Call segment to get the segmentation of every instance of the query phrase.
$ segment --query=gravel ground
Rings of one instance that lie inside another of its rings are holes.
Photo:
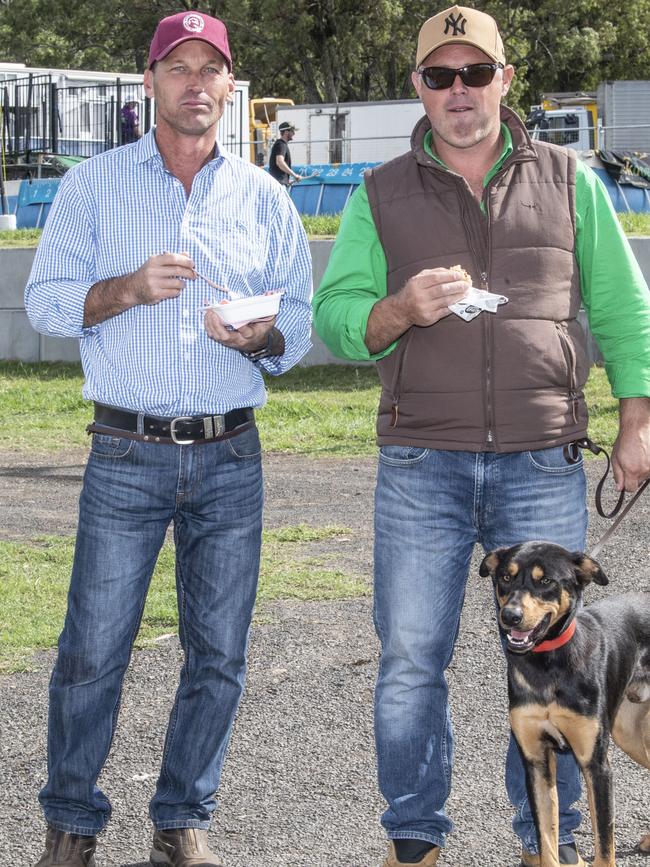
[[[376,790],[372,730],[372,693],[378,655],[369,598],[335,603],[273,603],[258,611],[252,634],[247,688],[233,735],[220,792],[221,806],[210,837],[229,867],[377,867],[386,847],[377,821],[383,806]],[[457,739],[454,785],[448,808],[456,827],[441,863],[448,867],[517,867],[517,851],[501,777],[507,736],[505,674],[487,582],[477,577],[477,554],[472,569],[457,651],[449,676]],[[167,718],[182,660],[178,640],[170,635],[152,649],[136,652],[128,674],[117,736],[101,782],[114,804],[113,820],[100,840],[97,867],[145,867],[150,835],[146,806],[154,787]],[[27,867],[40,855],[44,825],[35,801],[45,777],[46,691],[53,653],[36,658],[33,671],[0,678],[0,769],[0,865]],[[349,540],[337,541],[336,557],[349,570],[370,576],[371,520],[375,460],[317,460],[272,455],[267,457],[267,526],[340,524],[352,528]],[[5,453],[0,456],[0,537],[13,539],[45,533],[73,534],[85,452],[71,452],[55,457]],[[612,758],[617,784],[617,862],[620,867],[648,867],[648,859],[632,852],[642,830],[649,831],[647,773],[613,747]],[[611,577],[610,593],[650,588],[647,537],[650,497],[645,496],[599,558]],[[581,849],[588,856],[594,853],[587,819],[578,836]],[[587,467],[592,491],[602,464],[591,461]],[[604,521],[592,522],[591,543],[604,531]],[[603,591],[590,587],[590,599]]]

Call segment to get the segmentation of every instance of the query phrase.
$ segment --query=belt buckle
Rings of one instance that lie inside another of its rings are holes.
[[[183,445],[187,444],[191,444],[195,441],[192,439],[181,439],[177,438],[175,428],[178,423],[186,421],[192,421],[193,417],[185,416],[183,417],[177,417],[171,420],[170,425],[170,434],[172,441],[176,444]]]

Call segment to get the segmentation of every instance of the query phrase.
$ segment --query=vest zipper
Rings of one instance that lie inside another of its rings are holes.
[[[485,204],[485,218],[487,222],[486,243],[486,258],[478,255],[475,243],[475,235],[472,231],[472,220],[467,220],[467,208],[461,204],[461,216],[470,251],[478,270],[481,284],[480,288],[489,291],[489,274],[491,266],[490,227],[491,217],[490,213],[489,198],[486,194],[487,188],[484,192]],[[496,445],[496,439],[493,432],[492,379],[492,354],[491,350],[492,332],[490,316],[484,313],[483,318],[484,348],[485,356],[486,445],[488,450],[494,450]],[[473,194],[465,181],[461,179],[465,194],[470,198],[473,207],[477,206]],[[484,231],[483,225],[481,221],[476,225],[480,234]],[[479,220],[483,221],[483,217],[479,213]]]
[[[494,450],[496,446],[495,437],[493,431],[494,426],[492,392],[493,385],[492,366],[492,348],[493,334],[491,314],[484,313],[485,321],[486,347],[486,396],[487,430],[486,444],[489,450]],[[491,218],[489,197],[484,190],[486,222],[487,221],[486,243],[487,247],[487,268],[480,271],[481,289],[489,291],[489,281],[488,277],[491,269],[491,249],[490,230]]]

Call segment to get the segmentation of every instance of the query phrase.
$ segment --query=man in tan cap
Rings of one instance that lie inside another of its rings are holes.
[[[478,10],[456,5],[430,18],[420,29],[412,81],[426,113],[413,130],[410,151],[369,172],[348,205],[326,272],[314,300],[315,328],[333,353],[349,359],[376,361],[382,385],[377,425],[380,450],[375,513],[375,621],[382,648],[375,713],[379,784],[388,806],[381,820],[391,844],[384,867],[436,865],[452,825],[444,810],[451,783],[453,747],[445,671],[452,659],[471,556],[476,542],[487,550],[529,539],[548,539],[573,550],[584,550],[587,519],[584,469],[564,448],[587,434],[587,412],[583,390],[590,366],[577,313],[583,303],[604,357],[614,395],[620,399],[620,430],[613,456],[617,486],[632,491],[650,474],[650,295],[601,183],[571,150],[531,141],[518,116],[501,104],[514,78],[494,19]],[[557,754],[559,801],[559,864],[584,866],[572,836],[582,817],[572,806],[580,794],[579,774],[572,753]],[[506,772],[507,791],[517,813],[513,824],[522,846],[522,867],[540,864],[539,849],[517,746],[510,742]],[[475,295],[484,308],[462,299]]]

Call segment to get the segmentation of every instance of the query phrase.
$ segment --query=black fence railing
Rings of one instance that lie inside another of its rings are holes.
[[[1,133],[2,152],[7,162],[29,164],[35,162],[37,155],[47,154],[80,157],[88,157],[133,140],[149,130],[152,122],[152,111],[149,99],[143,95],[141,84],[122,83],[118,77],[116,83],[59,87],[52,79],[51,75],[30,75],[26,77],[0,83],[2,116]]]

